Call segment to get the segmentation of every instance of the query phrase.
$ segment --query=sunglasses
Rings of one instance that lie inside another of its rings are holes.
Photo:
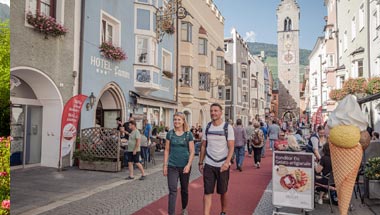
[[[185,113],[181,112],[177,112],[174,114],[178,115],[176,114],[180,115],[183,115]]]

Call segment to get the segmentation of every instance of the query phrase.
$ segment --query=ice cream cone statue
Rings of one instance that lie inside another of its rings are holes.
[[[347,215],[357,174],[362,160],[363,148],[359,142],[363,133],[360,132],[366,130],[368,124],[366,118],[362,112],[355,98],[351,95],[347,95],[339,104],[335,110],[331,113],[327,124],[330,129],[329,140],[330,138],[330,149],[334,179],[337,190],[340,215]]]

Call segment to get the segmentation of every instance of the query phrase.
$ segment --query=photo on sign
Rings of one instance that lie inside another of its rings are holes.
[[[281,165],[275,167],[275,169],[279,178],[279,182],[283,190],[287,191],[291,189],[293,189],[298,192],[303,192],[308,189],[310,188],[311,183],[311,179],[307,172],[299,168],[289,168],[285,166]]]

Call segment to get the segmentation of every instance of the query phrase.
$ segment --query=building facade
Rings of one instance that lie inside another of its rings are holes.
[[[174,95],[174,82],[172,77],[168,77],[163,73],[167,72],[172,74],[174,70],[174,37],[170,36],[163,37],[160,43],[156,33],[156,16],[158,8],[162,6],[162,1],[146,0],[124,1],[118,0],[111,3],[107,1],[86,1],[83,13],[84,20],[82,28],[83,39],[81,93],[87,95],[94,95],[96,99],[92,107],[83,109],[81,116],[81,127],[85,128],[98,126],[109,128],[116,128],[116,117],[121,117],[122,121],[128,120],[129,116],[133,116],[138,124],[138,128],[142,128],[142,120],[147,119],[153,125],[163,124],[168,126],[172,124],[171,116],[176,106]],[[128,57],[123,60],[115,60],[108,58],[101,52],[99,47],[105,42],[121,48]]]
[[[278,85],[279,93],[279,108],[278,117],[283,118],[285,113],[290,113],[292,120],[297,118],[299,115],[299,109],[300,93],[299,86],[300,82],[299,77],[299,30],[300,10],[299,6],[295,0],[282,0],[277,9],[277,19],[278,49],[278,77],[279,81]]]
[[[81,1],[68,0],[64,1],[56,1],[55,5],[48,1],[28,1],[11,1],[10,7],[11,11],[10,26],[12,30],[11,37],[11,86],[11,95],[10,99],[12,103],[11,110],[11,134],[14,138],[11,144],[11,164],[13,168],[37,165],[53,167],[57,167],[59,162],[61,117],[64,105],[69,99],[78,93],[78,86],[80,31],[80,15]],[[55,37],[50,35],[46,35],[35,30],[34,26],[30,24],[37,14],[55,18],[57,23],[63,25],[67,32],[64,36]],[[31,18],[29,23],[27,17]]]
[[[182,6],[188,11],[190,15],[180,21],[179,38],[179,62],[178,71],[180,71],[178,91],[178,109],[185,114],[190,125],[200,125],[204,127],[210,119],[210,104],[216,102],[224,106],[224,53],[223,49],[224,19],[214,3],[210,0],[195,0],[193,1],[183,1]]]
[[[265,118],[266,96],[265,79],[264,79],[267,68],[264,62],[262,61],[263,57],[261,56],[256,56],[249,54],[249,69],[250,73],[249,75],[250,79],[249,96],[249,107],[250,105],[249,120],[257,119],[256,120]]]
[[[232,120],[232,122],[236,122],[237,119],[242,119],[243,125],[247,125],[250,119],[255,116],[249,116],[255,112],[250,110],[250,104],[257,109],[255,100],[250,98],[250,93],[252,85],[249,83],[253,80],[256,80],[258,70],[251,69],[249,61],[249,50],[246,43],[236,29],[232,29],[231,34],[231,38],[226,38],[224,41],[226,65],[226,69],[225,72],[227,81],[226,88],[226,95],[231,95],[226,97],[226,112],[225,110],[226,119]]]

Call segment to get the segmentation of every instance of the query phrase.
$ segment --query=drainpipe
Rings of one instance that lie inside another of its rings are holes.
[[[371,14],[370,9],[370,0],[367,0],[367,41],[368,59],[368,78],[371,78],[371,52],[370,45],[371,37],[370,32],[371,34],[370,27],[371,26],[370,19]],[[370,126],[372,126],[374,125],[373,120],[373,112],[372,110],[373,106],[373,102],[371,101],[369,105],[370,106],[369,110],[370,109],[369,113],[370,117],[370,123],[369,121]]]
[[[179,99],[179,27],[178,10],[178,0],[176,2],[176,97],[177,107],[175,111],[176,112],[178,111]]]

